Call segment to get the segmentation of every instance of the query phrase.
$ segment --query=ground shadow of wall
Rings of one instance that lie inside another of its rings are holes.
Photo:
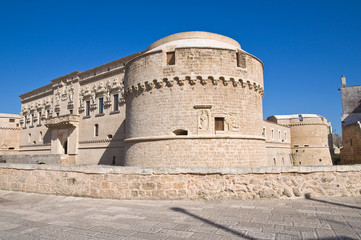
[[[115,133],[109,139],[110,141],[100,159],[98,163],[98,165],[109,165],[120,166],[124,166],[125,161],[124,160],[124,150],[125,128],[125,120],[123,120],[119,127],[117,129]]]

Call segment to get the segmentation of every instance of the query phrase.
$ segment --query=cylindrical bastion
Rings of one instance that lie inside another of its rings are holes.
[[[140,55],[127,63],[125,72],[126,120],[126,133],[125,166],[197,167],[230,167],[253,166],[266,166],[265,147],[265,141],[262,132],[263,64],[259,59],[244,51],[235,40],[221,35],[204,32],[187,32],[171,35],[152,44]]]

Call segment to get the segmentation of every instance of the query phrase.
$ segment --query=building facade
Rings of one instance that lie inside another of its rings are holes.
[[[21,119],[20,115],[14,114],[0,114],[0,154],[13,154],[13,153],[18,151],[19,149],[20,129],[20,119]]]
[[[66,164],[104,164],[128,166],[199,167],[227,167],[289,165],[296,164],[292,157],[292,127],[280,121],[264,121],[262,111],[262,99],[264,95],[263,80],[263,63],[256,57],[243,50],[238,42],[225,36],[204,32],[185,32],[166,37],[150,45],[146,50],[83,72],[77,71],[52,80],[50,84],[21,95],[21,131],[19,152],[25,154],[61,154],[66,156],[62,162]],[[303,159],[300,164],[314,164]]]
[[[266,118],[268,120],[289,128],[290,130],[289,137],[290,135],[290,146],[291,154],[290,154],[292,165],[332,165],[332,162],[329,144],[329,123],[326,118],[315,114],[297,114],[293,115],[276,115]],[[278,136],[283,133],[278,132]]]
[[[342,146],[340,155],[341,157],[341,164],[361,164],[361,85],[351,86],[346,86],[346,77],[341,75],[341,88],[340,88],[342,104],[342,108],[343,112],[341,116],[342,126]]]

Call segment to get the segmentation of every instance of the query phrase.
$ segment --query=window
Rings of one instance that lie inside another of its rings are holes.
[[[188,135],[188,131],[187,130],[179,129],[172,132],[176,135]]]
[[[27,116],[25,116],[24,119],[24,128],[26,128],[27,118]]]
[[[86,101],[86,116],[90,116],[90,101]]]
[[[35,125],[34,124],[34,114],[32,114],[31,117],[31,126]]]
[[[282,140],[281,131],[279,129],[278,133],[278,137],[280,141]]]
[[[263,129],[262,136],[266,137],[266,128],[264,126]]]
[[[224,131],[224,118],[222,118],[216,117],[215,120],[215,131]]]
[[[94,129],[94,136],[99,136],[99,125],[97,124],[95,124]]]
[[[28,136],[28,142],[30,145],[31,141],[31,133],[29,133]]]
[[[119,94],[115,94],[113,97],[114,101],[112,102],[114,102],[113,111],[118,111],[119,107]]]
[[[38,123],[40,126],[41,122],[41,112],[38,112]]]
[[[49,118],[50,116],[50,110],[47,110],[47,116],[45,117]]]
[[[103,109],[104,105],[103,102],[103,98],[99,98],[99,114],[102,114],[103,113]]]
[[[287,131],[286,133],[285,131],[284,136],[285,141],[287,141]]]
[[[350,139],[350,146],[352,146],[352,139]]]
[[[73,109],[69,110],[70,115],[74,114],[73,113],[73,110],[71,110]]]
[[[39,133],[39,142],[41,143],[43,138],[43,134],[41,130]]]
[[[246,56],[245,54],[240,52],[236,52],[236,59],[237,67],[240,67],[245,68],[246,66],[246,60],[245,56]]]
[[[15,119],[9,119],[9,122],[14,123],[15,121]]]
[[[167,52],[167,65],[175,65],[175,52]]]
[[[303,116],[302,115],[298,115],[299,121],[303,121]]]
[[[271,139],[274,140],[274,129],[271,129]]]

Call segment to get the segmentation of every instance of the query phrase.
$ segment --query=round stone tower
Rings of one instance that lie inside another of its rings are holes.
[[[239,44],[235,40],[221,35],[205,32],[186,32],[172,35],[159,40],[148,47],[144,52],[127,63],[125,73],[126,119],[126,133],[125,166],[132,166],[199,167],[229,167],[252,166],[266,166],[265,147],[265,141],[262,132],[263,64],[259,59],[242,50]]]

